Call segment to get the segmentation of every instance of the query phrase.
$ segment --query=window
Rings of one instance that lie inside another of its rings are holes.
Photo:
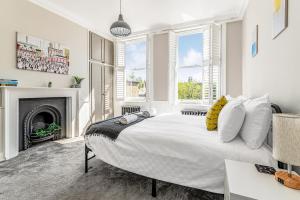
[[[177,41],[175,47],[177,52],[176,65],[176,78],[175,76],[177,92],[176,96],[178,101],[186,103],[191,103],[212,104],[220,95],[220,55],[221,31],[220,26],[212,25],[202,29],[185,32],[181,32],[177,33]]]
[[[126,90],[125,88],[126,94],[126,98],[129,99],[145,99],[146,97],[146,92],[147,58],[147,46],[146,39],[137,39],[139,40],[134,40],[126,42],[125,45],[125,64]]]
[[[183,101],[202,101],[203,75],[203,33],[194,33],[192,34],[184,34],[178,36],[178,50],[177,54],[178,58],[177,68],[178,66],[177,74],[178,86],[177,84],[178,92],[178,100]]]
[[[146,101],[147,91],[147,41],[146,37],[137,39],[133,39],[126,41],[121,41],[117,42],[116,51],[117,49],[117,57],[116,64],[117,62],[116,71],[116,96],[118,100],[135,101]]]

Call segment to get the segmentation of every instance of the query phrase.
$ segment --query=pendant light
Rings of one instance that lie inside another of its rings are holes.
[[[125,37],[130,35],[131,33],[131,29],[129,25],[124,21],[123,16],[121,12],[121,0],[120,1],[120,13],[118,19],[119,20],[115,22],[111,25],[110,30],[111,34],[117,37]]]

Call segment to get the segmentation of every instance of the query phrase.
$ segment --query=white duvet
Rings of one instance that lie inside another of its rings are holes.
[[[165,114],[156,117],[147,119],[128,128],[122,131],[115,142],[100,136],[92,136],[86,137],[86,142],[97,157],[107,163],[125,170],[142,175],[147,177],[181,185],[218,193],[224,193],[224,185],[225,169],[224,160],[227,159],[256,163],[273,166],[274,162],[271,156],[271,152],[264,146],[257,150],[250,150],[239,137],[229,143],[224,143],[219,140],[216,130],[212,132],[206,130],[205,121],[205,117],[192,116],[188,116],[177,114]]]

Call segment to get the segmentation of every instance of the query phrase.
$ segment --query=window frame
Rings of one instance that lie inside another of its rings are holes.
[[[203,68],[203,64],[202,66],[198,65],[190,66],[184,66],[180,67],[179,64],[179,41],[180,37],[184,36],[197,34],[202,33],[203,35],[204,29],[205,28],[196,28],[198,29],[191,30],[187,30],[175,32],[176,42],[176,62],[175,69],[176,73],[175,80],[175,88],[176,88],[174,92],[176,93],[175,96],[175,101],[179,103],[180,104],[184,104],[193,105],[191,104],[199,105],[203,105],[203,99],[195,100],[183,99],[179,99],[178,96],[178,82],[179,84],[178,78],[179,74],[178,72],[180,68],[199,67]]]
[[[123,41],[125,45],[124,58],[124,66],[125,64],[123,71],[124,69],[124,102],[147,102],[149,98],[149,62],[148,64],[149,58],[149,40],[146,34],[145,36],[136,37],[125,40],[122,40],[122,43]],[[128,97],[127,94],[127,86],[126,61],[126,43],[142,41],[144,40],[146,44],[146,64],[145,68],[140,68],[143,70],[145,70],[146,74],[145,73],[146,80],[146,84],[145,89],[146,87],[146,96],[144,97]]]
[[[170,32],[170,45],[171,50],[174,54],[174,58],[170,53],[170,60],[175,62],[170,64],[174,75],[171,76],[171,83],[174,89],[173,95],[171,92],[170,94],[171,99],[175,102],[172,104],[192,104],[196,106],[209,106],[217,100],[212,99],[214,94],[212,86],[214,82],[218,82],[218,86],[216,91],[217,99],[226,93],[226,25],[222,24],[218,24],[212,23],[212,24],[171,31]],[[204,71],[203,74],[204,77],[203,82],[204,87],[202,89],[202,100],[178,100],[178,68],[179,58],[178,53],[179,45],[179,36],[186,35],[190,35],[201,32],[203,33],[203,52],[204,62],[202,67]],[[215,70],[214,66],[217,66],[218,74],[217,78],[214,77]],[[210,72],[207,75],[207,70]],[[210,87],[207,90],[207,85]],[[206,95],[208,91],[209,96]]]

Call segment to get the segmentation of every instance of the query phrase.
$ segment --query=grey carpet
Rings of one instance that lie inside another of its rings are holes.
[[[84,172],[84,141],[71,142],[73,143],[62,144],[54,142],[50,142],[39,145],[22,152],[16,158],[0,163],[0,199],[3,200],[128,200],[155,200],[151,196],[151,180],[147,178],[118,169],[96,159],[90,161],[91,170],[86,175]],[[215,194],[199,190],[184,187],[159,181],[158,184],[158,195],[157,200],[194,200],[198,199],[205,200],[218,200],[223,199],[223,195]]]

